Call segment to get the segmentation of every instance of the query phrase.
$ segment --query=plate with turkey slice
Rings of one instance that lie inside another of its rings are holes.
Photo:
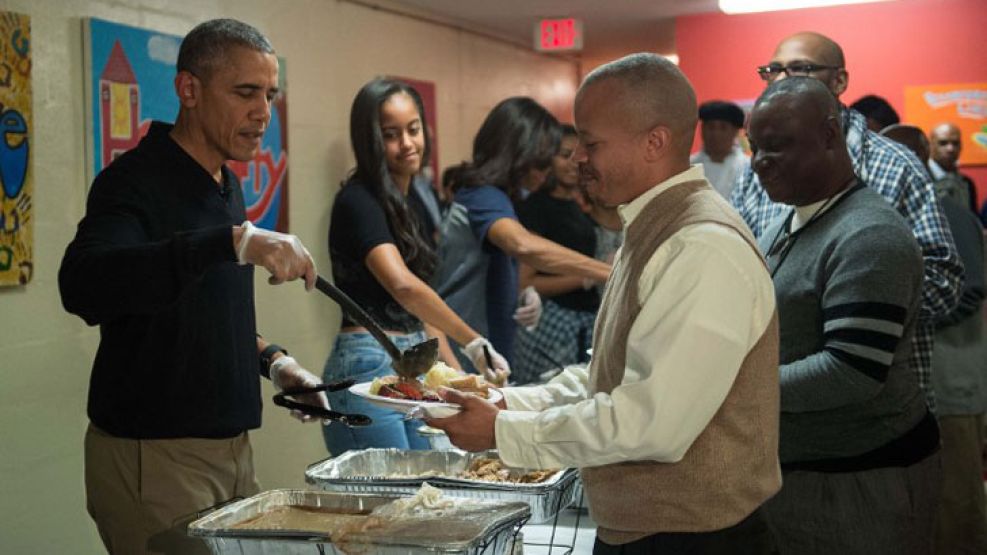
[[[426,389],[422,386],[419,391],[424,395],[424,399],[403,398],[371,393],[372,390],[380,390],[381,386],[388,388],[394,387],[401,391],[398,382],[379,384],[374,388],[375,382],[365,382],[353,385],[349,388],[350,392],[365,399],[377,407],[394,410],[407,415],[412,418],[446,418],[457,413],[462,409],[459,405],[442,401],[433,392]],[[492,388],[486,389],[487,395],[486,400],[494,404],[501,399],[502,395],[499,390]],[[476,393],[465,389],[463,393]]]

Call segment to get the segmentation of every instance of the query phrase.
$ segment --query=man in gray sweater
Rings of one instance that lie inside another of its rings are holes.
[[[884,199],[856,179],[840,125],[838,101],[820,81],[806,77],[795,77],[773,83],[758,100],[751,116],[749,134],[754,154],[752,166],[771,199],[789,206],[766,230],[760,239],[776,289],[780,331],[781,432],[779,450],[783,473],[783,490],[764,507],[782,553],[829,554],[928,553],[931,548],[939,490],[938,430],[907,361],[919,307],[923,269],[920,249],[904,220]]]

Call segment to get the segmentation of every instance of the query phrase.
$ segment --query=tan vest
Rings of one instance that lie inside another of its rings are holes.
[[[777,452],[779,424],[779,343],[776,311],[766,330],[748,354],[722,406],[678,463],[636,461],[580,469],[593,518],[599,524],[598,537],[606,543],[620,545],[660,532],[703,532],[724,529],[740,522],[780,489],[781,478]],[[705,180],[677,184],[649,202],[628,228],[619,263],[625,266],[621,278],[611,278],[602,301],[593,343],[594,351],[590,367],[590,391],[609,393],[623,380],[628,333],[640,310],[637,285],[643,269],[662,243],[685,226],[709,221],[735,230],[758,252],[748,227]]]

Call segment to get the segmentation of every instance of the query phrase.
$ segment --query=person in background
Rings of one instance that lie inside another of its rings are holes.
[[[471,231],[468,210],[461,204],[455,202],[454,182],[455,170],[444,171],[441,187],[437,190],[424,180],[416,179],[414,183],[415,189],[425,203],[436,230],[436,240],[438,244],[438,265],[430,283],[449,305],[458,307],[457,313],[464,320],[482,328],[487,325],[486,302],[476,302],[486,294],[486,271],[485,254],[480,243]],[[532,327],[537,326],[541,313],[541,299],[533,289],[529,286],[520,295],[530,302],[517,307],[513,317],[520,325]],[[453,351],[461,366],[469,371],[475,367],[462,351]]]
[[[976,189],[972,179],[959,172],[958,163],[962,147],[961,132],[959,128],[951,123],[946,122],[935,125],[929,134],[931,152],[927,164],[934,181],[955,182],[949,186],[959,189],[954,197],[977,214],[977,200]]]
[[[923,165],[928,161],[930,153],[930,143],[922,130],[917,127],[904,124],[893,124],[884,128],[880,131],[880,135],[884,136],[903,145],[911,151]]]
[[[453,307],[457,315],[475,329],[486,330],[486,303],[476,301],[484,298],[486,265],[483,261],[484,253],[474,235],[470,231],[469,217],[465,207],[455,202],[451,179],[454,172],[444,171],[442,177],[441,189],[436,193],[430,184],[415,180],[416,191],[426,202],[430,214],[436,231],[437,253],[437,266],[429,283],[449,307]],[[471,372],[475,368],[462,351],[452,351],[463,369]]]
[[[744,125],[745,115],[742,109],[734,103],[722,101],[709,101],[699,106],[700,129],[702,140],[702,149],[690,157],[691,163],[702,163],[706,177],[714,188],[725,198],[729,198],[731,191],[749,163],[749,159],[743,151],[737,141],[740,132]]]
[[[855,554],[926,554],[931,550],[941,481],[938,428],[907,361],[911,351],[909,339],[918,319],[923,266],[918,245],[901,216],[876,192],[857,180],[840,125],[841,105],[822,82],[803,75],[772,83],[756,102],[749,123],[753,167],[770,199],[790,207],[770,224],[759,241],[773,278],[778,309],[780,336],[781,422],[779,452],[783,474],[782,491],[764,505],[781,553],[806,555]]]
[[[505,403],[498,406],[474,397],[444,390],[445,399],[463,405],[457,416],[427,422],[446,431],[454,445],[473,451],[496,447],[506,465],[531,468],[580,467],[592,517],[598,525],[594,554],[650,555],[658,553],[773,554],[773,542],[760,508],[781,486],[777,455],[778,409],[778,327],[770,277],[746,225],[703,177],[701,166],[690,166],[689,155],[697,119],[696,94],[677,66],[660,56],[641,53],[605,64],[587,75],[575,99],[575,120],[581,139],[575,155],[590,193],[606,205],[619,207],[627,235],[601,303],[589,368],[572,365],[546,385],[503,389]]]
[[[524,178],[520,181],[519,186],[516,191],[515,206],[519,205],[528,199],[531,195],[540,190],[547,180],[548,174],[545,170],[537,168],[532,168]]]
[[[963,277],[963,268],[947,224],[941,212],[931,180],[922,164],[904,147],[867,129],[864,116],[853,110],[842,108],[841,123],[855,174],[867,186],[874,189],[892,204],[909,224],[922,250],[925,269],[924,273],[922,310],[918,326],[913,336],[911,366],[918,376],[930,408],[934,410],[935,400],[930,380],[934,322],[949,313],[958,301]],[[758,75],[768,84],[792,76],[808,76],[822,81],[838,99],[845,92],[849,79],[842,50],[834,41],[818,33],[801,32],[782,40],[768,64],[757,68]],[[761,186],[757,174],[748,169],[740,180],[730,199],[757,237],[761,237],[766,226],[785,209],[784,205],[772,201]]]
[[[600,200],[592,197],[589,193],[583,179],[580,178],[579,193],[576,198],[582,209],[595,223],[596,247],[594,258],[612,264],[617,252],[623,242],[623,225],[617,207],[604,205]],[[602,298],[605,283],[599,283],[595,287]]]
[[[387,332],[398,348],[404,350],[427,339],[426,324],[439,331],[443,342],[447,336],[464,347],[475,367],[492,375],[509,372],[509,366],[497,350],[450,309],[428,284],[437,263],[433,225],[420,195],[412,190],[412,181],[428,158],[429,144],[422,101],[416,90],[403,82],[376,78],[362,87],[354,99],[350,119],[351,142],[357,165],[334,199],[329,234],[329,251],[335,284],[363,307]],[[367,427],[355,428],[332,426],[323,430],[327,447],[334,456],[351,449],[382,447],[426,449],[429,442],[417,433],[421,421],[403,419],[401,413],[377,407],[347,391],[330,392],[330,401],[339,411],[370,415],[374,423]],[[345,313],[323,373],[327,381],[353,380],[360,383],[394,373],[389,355],[366,330]],[[495,368],[487,368],[483,347],[488,347]],[[445,348],[447,362],[458,368],[458,364]]]
[[[984,447],[983,423],[987,402],[987,337],[981,312],[985,293],[983,235],[979,220],[964,204],[964,199],[951,196],[963,190],[939,186],[937,193],[967,273],[959,305],[947,317],[937,323],[933,360],[936,370],[932,376],[938,403],[937,413],[942,442],[943,488],[935,542],[935,552],[942,555],[966,553],[987,553],[987,501],[983,487],[982,455]],[[896,125],[883,130],[882,134],[907,146],[921,159],[928,159],[929,143],[924,133],[919,127]]]
[[[953,312],[938,322],[933,353],[933,380],[938,402],[937,414],[942,436],[942,461],[943,471],[942,504],[939,514],[936,538],[936,553],[943,555],[962,553],[987,553],[987,502],[983,484],[984,415],[987,410],[987,340],[982,312],[985,291],[983,229],[978,218],[963,203],[963,199],[943,196],[941,202],[966,270],[966,277],[960,302]],[[940,189],[940,194],[949,194],[946,189]]]
[[[623,244],[623,226],[616,208],[605,206],[587,195],[588,203],[588,214],[596,224],[596,249],[594,258],[611,264],[616,252]],[[598,284],[601,294],[603,284]]]
[[[512,97],[500,102],[487,116],[473,141],[473,160],[448,170],[446,177],[455,193],[453,200],[465,210],[466,219],[443,231],[444,241],[451,235],[458,237],[454,241],[471,243],[470,255],[460,259],[443,259],[439,264],[448,268],[440,271],[451,280],[435,285],[446,302],[472,326],[488,336],[494,347],[510,361],[513,357],[517,323],[530,327],[530,312],[524,309],[540,303],[537,294],[525,293],[519,310],[519,261],[545,273],[559,275],[573,275],[596,282],[606,282],[610,266],[532,233],[518,222],[513,202],[517,200],[519,184],[533,176],[546,176],[559,146],[560,130],[558,121],[543,107],[528,97]],[[482,313],[470,307],[483,302]]]
[[[898,124],[900,119],[897,113],[891,105],[882,97],[875,95],[865,95],[850,105],[849,108],[858,112],[866,118],[867,128],[873,132],[878,133],[883,129],[891,125]]]
[[[260,146],[278,90],[278,62],[270,42],[256,28],[231,18],[207,21],[193,28],[180,44],[174,83],[180,106],[175,126],[155,121],[137,147],[117,158],[98,174],[90,190],[86,212],[64,255],[57,280],[65,310],[100,328],[100,340],[90,380],[84,454],[87,507],[110,554],[209,554],[206,543],[187,536],[186,525],[199,511],[258,492],[248,431],[261,426],[261,376],[269,377],[278,390],[317,385],[321,382],[279,347],[256,334],[253,269],[256,264],[270,272],[269,284],[304,278],[307,290],[315,284],[316,272],[311,256],[295,236],[255,228],[247,219],[240,183],[224,162],[252,160]],[[324,393],[301,400],[329,409]]]
[[[520,264],[520,284],[523,289],[531,285],[543,299],[542,314],[537,327],[531,330],[519,325],[514,368],[514,384],[524,384],[537,381],[542,373],[552,370],[561,370],[566,365],[588,361],[586,351],[591,345],[591,337],[600,298],[593,281],[573,275],[555,275],[539,273],[526,264]],[[552,172],[546,185],[530,196],[517,210],[519,221],[527,230],[587,256],[594,256],[596,251],[596,223],[583,212],[577,200],[579,193],[579,168],[572,156],[579,140],[575,128],[565,123],[562,128],[559,152],[553,157]]]

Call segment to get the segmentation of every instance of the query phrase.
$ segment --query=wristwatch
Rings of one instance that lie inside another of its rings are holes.
[[[277,352],[280,352],[288,356],[288,351],[279,345],[271,343],[259,354],[261,368],[264,374],[269,375],[269,371],[272,360]]]

